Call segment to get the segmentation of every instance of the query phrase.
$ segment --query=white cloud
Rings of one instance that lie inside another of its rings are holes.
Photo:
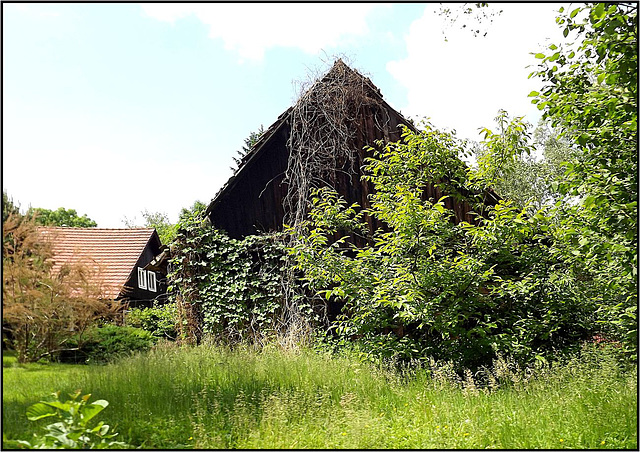
[[[335,47],[346,39],[363,36],[368,33],[367,16],[376,8],[388,8],[388,5],[363,4],[289,4],[257,3],[248,4],[236,3],[234,4],[143,4],[142,8],[147,15],[156,19],[173,23],[177,20],[192,14],[209,27],[209,37],[222,39],[226,49],[237,52],[242,59],[261,60],[266,50],[275,47],[297,48],[307,53],[314,54],[331,47]]]
[[[539,87],[538,82],[527,78],[532,69],[525,66],[537,64],[530,53],[543,49],[546,37],[552,38],[552,42],[559,40],[560,32],[554,21],[554,13],[560,6],[556,4],[501,4],[499,8],[505,10],[487,27],[488,33],[486,37],[474,37],[468,28],[461,29],[462,21],[446,29],[447,43],[441,31],[446,25],[444,19],[433,12],[433,8],[427,8],[423,16],[412,24],[405,38],[408,56],[404,59],[389,62],[386,69],[408,89],[408,104],[402,108],[403,112],[417,116],[428,116],[437,128],[457,129],[459,137],[479,140],[478,129],[482,127],[494,128],[493,120],[499,109],[506,109],[511,115],[524,116],[535,125],[540,115],[527,96],[529,92]]]

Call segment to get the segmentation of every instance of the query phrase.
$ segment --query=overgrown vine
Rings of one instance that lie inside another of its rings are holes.
[[[240,240],[230,238],[223,232],[214,228],[195,214],[182,220],[172,247],[169,276],[171,283],[168,290],[172,299],[176,302],[179,316],[179,339],[188,343],[198,343],[205,335],[228,344],[246,343],[262,345],[270,340],[290,340],[293,332],[300,338],[306,336],[305,326],[313,321],[314,316],[309,304],[297,299],[295,289],[289,284],[284,284],[288,264],[281,234],[265,234],[248,236]],[[305,319],[305,324],[293,324],[286,300],[296,309],[296,314]]]
[[[285,250],[294,245],[290,234],[266,234],[234,240],[194,217],[182,223],[172,250],[174,269],[170,276],[182,323],[182,337],[197,341],[205,332],[232,342],[247,340],[258,343],[273,332],[280,340],[299,342],[307,338],[317,321],[326,321],[325,302],[315,303],[316,295],[305,292],[301,285],[298,273]],[[288,122],[290,132],[287,144],[289,155],[283,182],[288,189],[283,200],[284,223],[295,229],[304,223],[310,206],[312,189],[335,186],[340,177],[350,178],[350,183],[357,184],[363,157],[363,147],[368,141],[362,131],[372,126],[382,130],[387,139],[389,117],[376,88],[365,78],[338,60],[330,71],[303,93],[290,111]],[[365,116],[373,120],[373,124],[366,124]]]
[[[383,117],[383,109],[379,108],[381,102],[379,97],[373,95],[374,88],[368,84],[366,79],[346,66],[342,61],[338,60],[331,71],[324,77],[313,84],[300,98],[292,108],[290,115],[290,133],[288,142],[289,158],[284,180],[288,188],[284,201],[285,223],[294,226],[305,220],[312,189],[327,186],[335,186],[337,173],[342,172],[352,176],[359,172],[359,147],[356,142],[357,123],[362,121],[362,111],[364,106],[369,106],[377,112],[374,119],[383,130],[382,123],[388,121],[388,116]]]

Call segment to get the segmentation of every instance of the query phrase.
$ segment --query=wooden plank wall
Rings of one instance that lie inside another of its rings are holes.
[[[284,216],[283,201],[287,192],[287,186],[283,182],[289,155],[287,147],[289,128],[285,120],[268,141],[264,143],[259,152],[237,175],[237,179],[233,186],[227,188],[210,214],[210,220],[215,227],[226,230],[231,237],[238,238],[255,233],[281,230]],[[350,175],[346,173],[350,165],[346,161],[341,171],[336,171],[331,178],[334,182],[334,189],[344,197],[348,204],[357,203],[363,207],[370,207],[368,195],[374,190],[370,183],[361,181],[361,166],[365,157],[371,156],[363,150],[364,146],[373,146],[376,140],[396,141],[400,139],[399,124],[405,123],[404,119],[394,110],[382,103],[363,105],[357,119],[350,126],[354,132],[353,146],[357,149],[356,173]],[[467,202],[459,202],[451,198],[446,198],[445,203],[447,208],[454,210],[456,223],[462,220],[470,222],[474,219],[469,213],[471,209]],[[431,186],[425,192],[425,198],[438,199],[444,195],[438,188]],[[372,231],[383,226],[373,219],[367,218]],[[357,238],[353,241],[360,245],[365,243]]]

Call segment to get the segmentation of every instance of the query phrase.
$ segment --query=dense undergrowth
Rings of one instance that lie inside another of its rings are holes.
[[[97,399],[109,400],[109,407],[100,418],[120,433],[119,440],[144,448],[565,448],[637,448],[637,366],[622,366],[611,350],[590,345],[571,358],[535,369],[519,369],[513,362],[499,360],[482,374],[456,374],[449,365],[433,362],[423,368],[403,371],[365,364],[347,353],[337,356],[311,350],[284,351],[276,347],[259,350],[213,346],[182,347],[167,345],[105,365],[18,364],[10,357],[3,357],[3,434],[9,439],[27,439],[47,421],[26,422],[25,409],[53,391],[71,393],[79,389]]]

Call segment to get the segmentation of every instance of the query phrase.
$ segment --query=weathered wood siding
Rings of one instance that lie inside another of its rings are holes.
[[[285,213],[283,206],[288,187],[284,181],[289,159],[288,143],[291,124],[289,124],[291,108],[270,127],[234,177],[230,179],[208,208],[207,213],[214,226],[227,232],[231,237],[238,238],[257,233],[282,230]],[[365,208],[370,207],[369,196],[373,191],[372,183],[361,181],[361,167],[365,158],[371,156],[363,149],[367,146],[374,147],[377,140],[388,142],[398,141],[401,137],[400,124],[405,124],[415,130],[401,115],[387,104],[377,90],[367,79],[370,99],[378,99],[361,104],[355,116],[347,125],[351,133],[351,147],[357,153],[352,172],[350,162],[346,162],[332,174],[326,175],[333,187],[349,204],[356,203]],[[454,222],[464,221],[472,222],[471,208],[467,202],[460,202],[449,196],[445,201],[445,206],[455,212]],[[424,192],[425,199],[438,199],[445,195],[437,188],[429,185]],[[384,226],[371,218],[367,218],[371,231]],[[322,131],[323,124],[312,124]],[[354,242],[358,244],[364,240],[355,238]]]
[[[282,202],[286,194],[286,186],[282,183],[287,166],[289,153],[286,145],[288,137],[288,124],[282,124],[273,135],[246,164],[236,175],[234,180],[230,181],[228,186],[220,195],[210,213],[209,218],[214,226],[227,232],[231,237],[238,238],[261,232],[281,230],[284,213]]]

